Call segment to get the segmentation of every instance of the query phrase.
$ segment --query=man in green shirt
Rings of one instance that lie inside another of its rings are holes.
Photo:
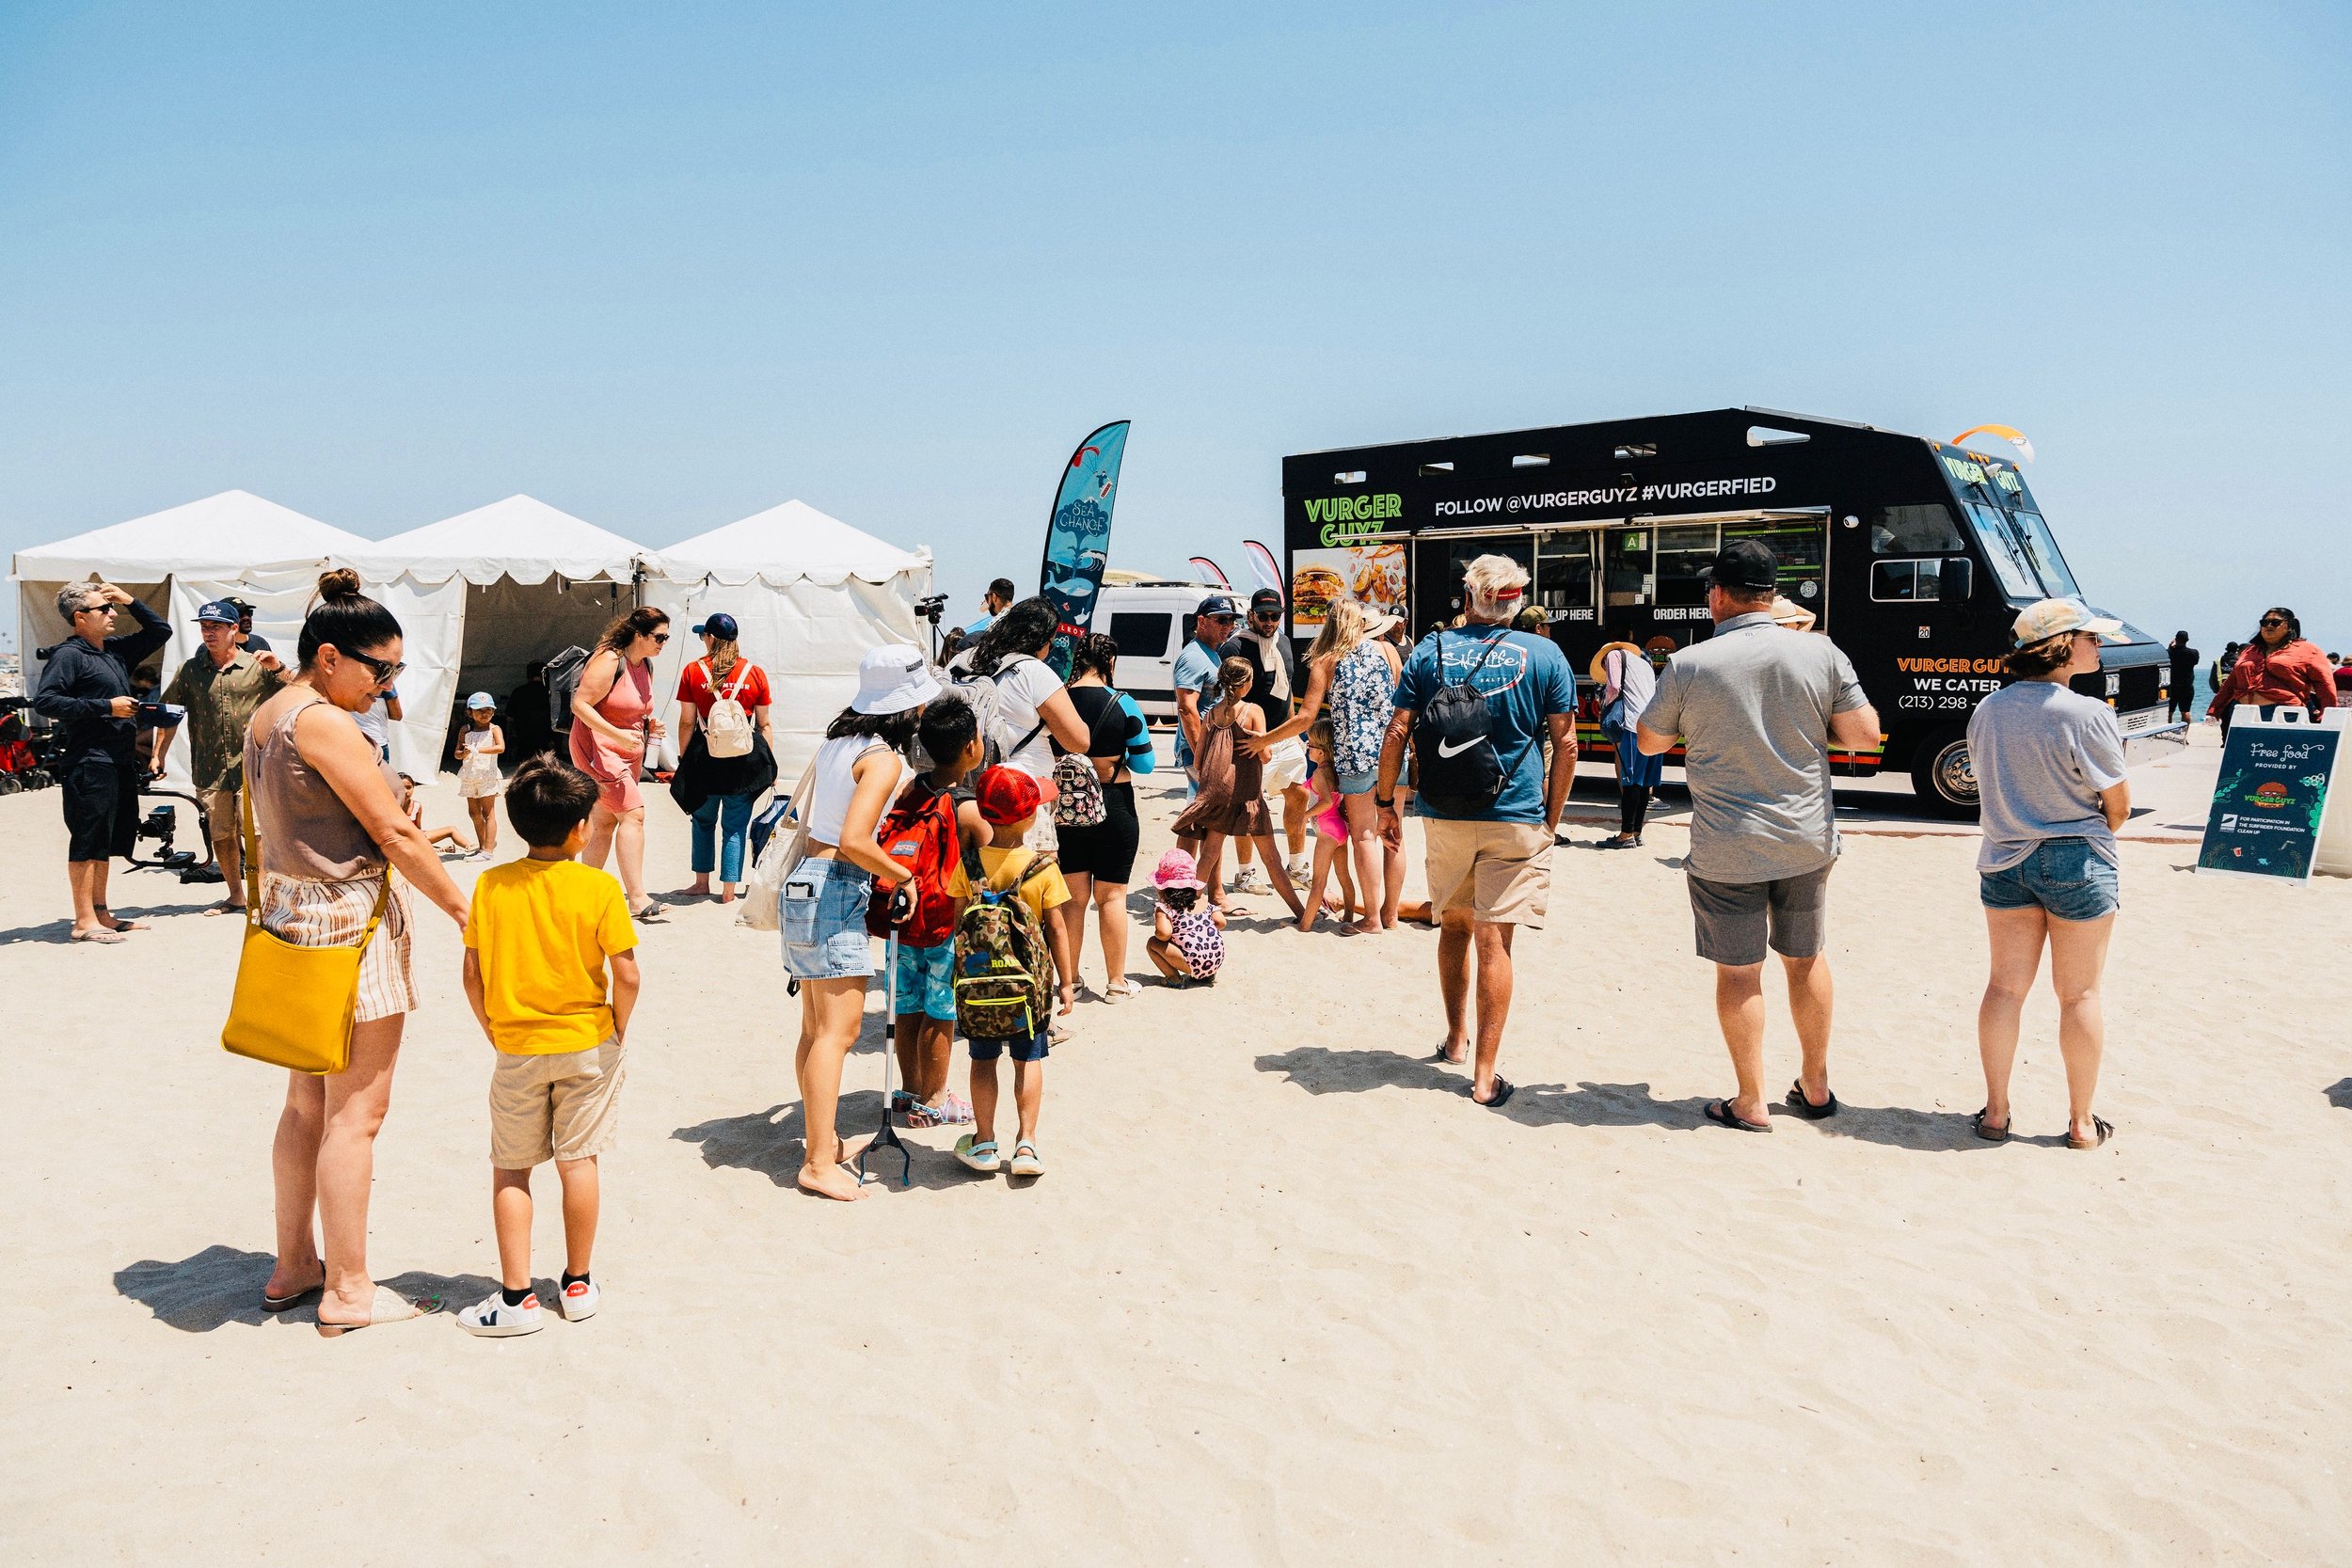
[[[246,728],[253,712],[283,685],[282,662],[267,649],[257,653],[238,645],[240,609],[229,601],[211,601],[200,607],[197,616],[203,647],[183,664],[164,693],[162,701],[186,708],[191,745],[191,775],[204,810],[216,862],[226,880],[225,899],[207,913],[243,912],[245,902],[241,841],[242,755]],[[166,729],[157,741],[155,756],[167,757],[175,732]]]

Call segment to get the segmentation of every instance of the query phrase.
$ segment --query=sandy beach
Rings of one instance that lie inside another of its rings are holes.
[[[643,936],[645,986],[597,1255],[603,1314],[508,1343],[469,1338],[450,1315],[332,1341],[256,1307],[271,1240],[268,1148],[283,1078],[218,1051],[239,927],[195,913],[215,890],[117,869],[114,904],[155,924],[119,949],[68,946],[57,796],[0,799],[0,982],[10,1004],[0,1113],[0,1264],[21,1305],[1,1371],[0,1557],[21,1563],[317,1561],[331,1531],[367,1562],[740,1562],[750,1551],[1041,1563],[2325,1563],[2352,1543],[2352,1251],[2345,1239],[2352,1132],[2352,882],[2293,890],[2192,875],[2192,843],[2130,841],[2107,990],[2106,1148],[2070,1152],[2048,992],[2028,1006],[2013,1144],[1971,1139],[1984,939],[1966,832],[1856,832],[1833,883],[1838,1118],[1732,1137],[1699,1117],[1731,1085],[1677,868],[1685,834],[1667,810],[1640,852],[1559,851],[1549,931],[1523,934],[1504,1069],[1522,1087],[1500,1114],[1468,1103],[1465,1073],[1429,1061],[1440,1026],[1429,931],[1366,938],[1280,930],[1268,897],[1215,989],[1083,1005],[1052,1061],[1041,1133],[1051,1174],[1025,1191],[961,1171],[946,1130],[914,1132],[914,1183],[842,1207],[796,1194],[795,1021],[771,938],[733,927],[733,910],[690,903]],[[491,1060],[459,993],[456,931],[421,912],[416,1013],[378,1158],[372,1257],[379,1277],[469,1304],[492,1285],[485,1092]],[[656,794],[647,866],[657,890],[685,883],[686,823]],[[878,985],[844,1126],[871,1127],[882,1076]],[[541,1289],[560,1263],[552,1174],[540,1175]],[[1166,845],[1172,795],[1145,786],[1146,857]],[[1796,1062],[1772,978],[1774,1070]],[[463,820],[446,778],[427,820]]]

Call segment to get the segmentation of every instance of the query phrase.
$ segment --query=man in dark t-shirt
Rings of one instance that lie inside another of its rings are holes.
[[[2169,666],[2168,717],[2193,721],[2191,705],[2194,698],[2197,673],[2201,660],[2200,651],[2189,645],[2187,631],[2177,631],[2168,649]]]

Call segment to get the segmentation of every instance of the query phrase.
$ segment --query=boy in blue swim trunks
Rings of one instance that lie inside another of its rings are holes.
[[[954,1036],[953,922],[946,939],[934,945],[917,947],[900,940],[895,981],[898,1010],[896,1028],[900,1071],[908,1088],[898,1093],[893,1109],[904,1114],[908,1127],[970,1124],[974,1117],[970,1103],[948,1091]],[[945,696],[927,706],[917,734],[925,752],[935,763],[922,783],[908,785],[945,795],[957,790],[984,755],[975,714],[967,703]],[[959,867],[964,845],[985,844],[988,835],[975,801],[964,798],[958,805],[959,842],[951,850],[951,863]]]

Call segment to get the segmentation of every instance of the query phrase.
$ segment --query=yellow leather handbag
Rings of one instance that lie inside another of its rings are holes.
[[[304,1073],[327,1076],[348,1067],[361,958],[384,913],[392,874],[389,864],[366,929],[357,945],[308,946],[288,942],[260,925],[261,863],[248,776],[241,794],[246,895],[246,926],[230,1014],[222,1034],[223,1048],[230,1053]]]

